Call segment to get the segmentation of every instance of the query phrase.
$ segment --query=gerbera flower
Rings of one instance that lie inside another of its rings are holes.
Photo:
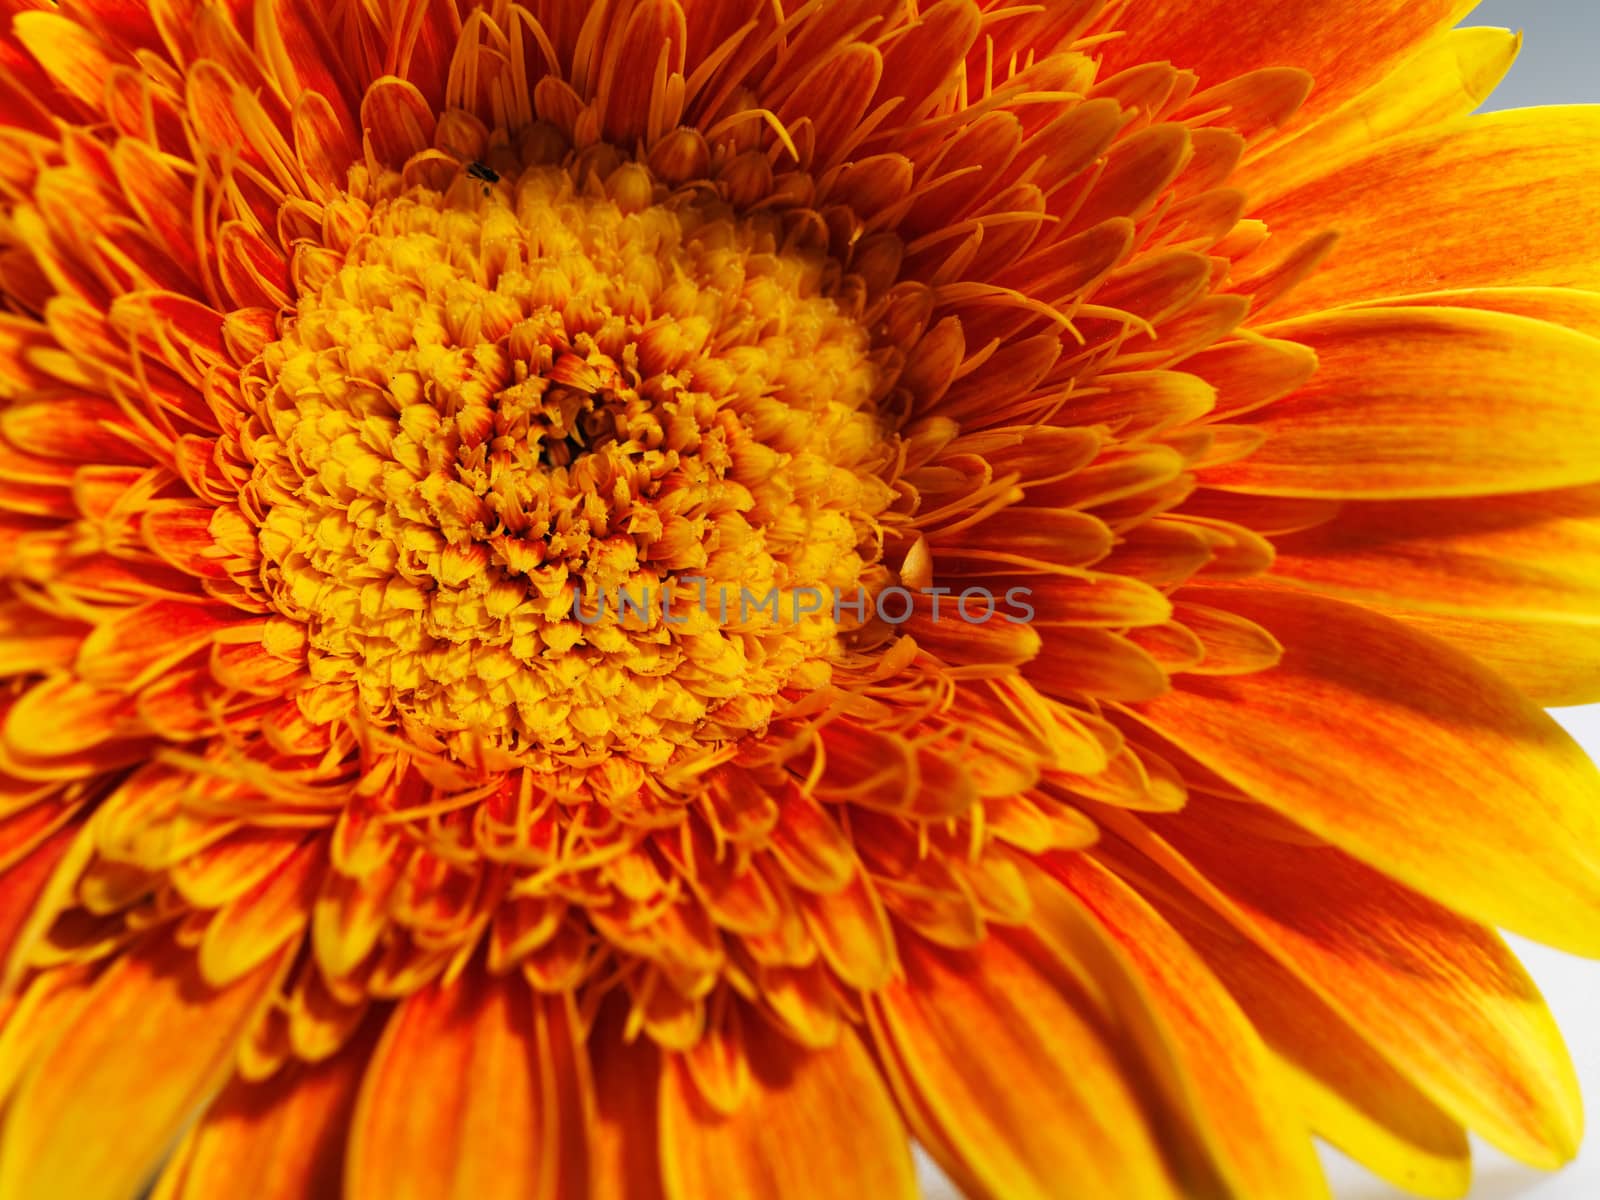
[[[1313,1132],[1422,1195],[1466,1188],[1468,1128],[1526,1162],[1556,1167],[1579,1140],[1574,1077],[1544,1004],[1491,927],[1600,955],[1600,776],[1538,706],[1600,699],[1600,298],[1600,111],[1556,108],[1468,118],[1517,50],[1508,32],[1456,28],[1461,0],[1304,3],[908,0],[259,0],[5,1],[0,56],[0,664],[7,678],[0,735],[0,1200],[127,1200],[159,1169],[159,1197],[909,1197],[914,1137],[972,1197],[1317,1196]]]

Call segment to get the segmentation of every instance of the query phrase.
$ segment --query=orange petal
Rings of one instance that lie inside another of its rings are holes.
[[[91,396],[59,396],[47,401],[21,404],[6,409],[0,420],[0,432],[10,444],[24,453],[52,458],[69,458],[79,463],[150,465],[151,457],[126,435],[132,432],[119,408],[111,401]]]
[[[1248,190],[1257,204],[1267,202],[1295,186],[1328,173],[1337,166],[1370,153],[1375,143],[1475,111],[1503,78],[1518,54],[1522,36],[1503,29],[1477,27],[1456,29],[1436,39],[1383,80],[1290,140],[1259,157],[1229,182]]]
[[[859,1197],[913,1200],[919,1195],[905,1133],[879,1073],[854,1033],[845,1029],[832,1049],[807,1051],[757,1021],[746,1021],[744,1050],[752,1075],[749,1096],[738,1112],[724,1118],[702,1098],[681,1056],[667,1056],[661,1078],[659,1101],[660,1158],[665,1195],[672,1200],[695,1200],[718,1195],[764,1200],[853,1200]]]
[[[195,277],[198,263],[192,219],[193,205],[193,188],[161,153],[142,140],[129,137],[118,140],[112,152],[112,160],[124,194],[145,228],[157,238],[161,246],[187,275]]]
[[[1215,419],[1231,419],[1259,409],[1295,391],[1311,379],[1317,368],[1316,354],[1310,349],[1293,341],[1258,339],[1228,342],[1206,349],[1184,361],[1181,369],[1215,388],[1215,401],[1211,411]]]
[[[288,263],[281,253],[242,221],[235,220],[223,223],[216,237],[215,248],[217,267],[223,286],[237,306],[266,308],[273,311],[288,306],[292,287]]]
[[[370,1036],[348,1045],[339,1055],[316,1065],[294,1064],[260,1084],[236,1078],[222,1093],[170,1162],[151,1200],[207,1200],[237,1192],[241,1180],[249,1180],[249,1194],[262,1200],[340,1200],[345,1136],[372,1043]]]
[[[878,1054],[914,1135],[966,1194],[1021,1200],[1060,1196],[1063,1180],[1084,1196],[1124,1196],[1152,1200],[1181,1194],[1164,1166],[1159,1145],[1093,1001],[1046,949],[994,931],[978,949],[964,953],[938,950],[915,938],[902,944],[906,978],[867,998],[867,1016]]]
[[[347,171],[358,159],[360,148],[352,137],[349,124],[342,121],[333,105],[321,94],[308,92],[299,97],[292,113],[292,128],[296,158],[308,181],[326,197],[344,186]]]
[[[1139,842],[1184,884],[1312,988],[1441,1108],[1513,1156],[1545,1169],[1558,1166],[1575,1154],[1583,1123],[1576,1078],[1553,1019],[1533,983],[1497,935],[1416,894],[1334,848],[1254,835],[1231,818],[1228,802],[1200,800],[1182,816],[1147,818],[1148,825],[1169,845]]]
[[[36,916],[38,903],[54,873],[80,832],[79,824],[68,824],[51,829],[69,810],[50,804],[40,804],[0,823],[6,849],[4,866],[0,866],[0,967],[8,963],[14,944]],[[17,848],[28,846],[26,853],[17,855]]]
[[[1272,668],[1281,660],[1283,648],[1271,634],[1260,626],[1235,614],[1181,599],[1174,605],[1176,618],[1188,632],[1196,636],[1204,654],[1200,661],[1184,668],[1187,672],[1205,675],[1248,674]]]
[[[1141,218],[1154,207],[1187,160],[1190,153],[1189,130],[1182,124],[1163,124],[1144,129],[1119,141],[1106,154],[1104,167],[1096,179],[1091,191],[1071,219],[1071,231],[1085,230],[1114,218]]]
[[[1595,288],[1600,282],[1600,224],[1590,219],[1596,145],[1600,143],[1600,106],[1513,110],[1435,126],[1383,143],[1370,154],[1298,188],[1252,214],[1267,222],[1278,236],[1304,237],[1337,228],[1340,241],[1322,267],[1282,302],[1286,312],[1313,312],[1357,300],[1450,288],[1521,285]],[[1486,223],[1495,229],[1494,237],[1484,236]]]
[[[1159,590],[1137,580],[1113,574],[1076,570],[1034,580],[1026,600],[1034,612],[1031,623],[1046,630],[1062,627],[1135,627],[1161,624],[1172,616],[1172,606]],[[1052,637],[1054,632],[1045,632],[1045,639]],[[973,610],[981,615],[981,607]]]
[[[356,109],[355,96],[346,63],[334,45],[324,25],[324,10],[312,0],[269,0],[255,5],[254,33],[257,49],[285,97],[302,97],[315,94],[334,111],[340,121],[348,127]]]
[[[7,676],[36,672],[45,672],[70,666],[89,627],[75,619],[42,610],[22,601],[13,599],[0,602],[0,668]]]
[[[1421,307],[1428,306],[1475,309],[1527,317],[1557,325],[1600,338],[1600,294],[1568,288],[1536,287],[1478,287],[1419,293],[1373,301],[1362,307],[1381,306]]]
[[[30,52],[60,89],[77,100],[92,113],[100,110],[108,78],[116,59],[115,51],[85,26],[69,17],[51,12],[32,11],[16,15],[12,27],[15,38]]]
[[[379,163],[399,168],[408,158],[430,147],[435,127],[435,117],[426,100],[414,85],[402,79],[388,76],[373,82],[361,104],[361,122],[372,154]]]
[[[650,129],[652,110],[664,108],[669,78],[683,75],[686,36],[685,17],[681,7],[670,0],[646,0],[627,11],[626,23],[603,39],[604,59],[595,102],[607,139],[615,144],[629,146],[648,133],[652,141],[666,129]],[[662,124],[668,127],[678,125],[678,113],[663,114]]]
[[[232,623],[228,618],[230,611],[171,601],[156,601],[130,608],[95,628],[84,642],[79,652],[78,673],[84,681],[101,687],[133,689],[203,648]]]
[[[182,1126],[228,1076],[237,1046],[277,987],[288,958],[283,954],[225,989],[211,989],[198,978],[192,954],[161,934],[122,954],[96,982],[70,1020],[36,1058],[12,1098],[0,1138],[0,1198],[26,1200],[42,1196],[69,1196],[77,1200],[122,1200],[137,1193]]]
[[[1206,590],[1207,602],[1263,625],[1286,647],[1281,665],[1256,675],[1202,680],[1184,675],[1173,692],[1128,711],[1233,785],[1399,880],[1467,915],[1581,953],[1600,956],[1600,773],[1556,723],[1485,668],[1459,652],[1381,615],[1334,600],[1220,587]]]
[[[1386,605],[1381,610],[1420,632],[1442,640],[1474,657],[1541,708],[1600,703],[1600,627],[1587,618],[1580,621],[1523,617],[1497,619],[1394,608]]]
[[[492,978],[470,972],[452,984],[434,984],[406,999],[386,1027],[363,1082],[353,1122],[346,1166],[346,1194],[349,1200],[521,1200],[530,1195],[552,1197],[566,1157],[584,1161],[582,1134],[587,1114],[560,1107],[571,1086],[557,1074],[577,1069],[570,1056],[551,1057],[547,1043],[551,1029],[570,1030],[565,997],[536,996],[515,976]]]
[[[10,709],[0,727],[0,741],[8,755],[17,761],[62,760],[62,767],[67,776],[90,773],[96,765],[102,771],[108,764],[102,759],[81,772],[76,768],[86,762],[82,752],[92,748],[103,756],[106,742],[134,733],[132,702],[119,692],[103,691],[81,682],[68,673],[46,678],[32,685]]]
[[[1084,922],[1074,913],[1063,919],[1062,899],[1040,889],[1032,926],[1056,922],[1055,936],[1076,937],[1078,925],[1090,925],[1136,992],[1132,997],[1111,996],[1154,1017],[1159,1069],[1175,1076],[1174,1106],[1184,1120],[1195,1122],[1226,1182],[1241,1196],[1288,1195],[1310,1197],[1328,1194],[1307,1130],[1285,1102],[1290,1095],[1270,1053],[1246,1015],[1187,942],[1126,884],[1084,854],[1055,855],[1048,869],[1082,905],[1092,920]]]
[[[1313,1130],[1387,1180],[1418,1194],[1452,1198],[1464,1195],[1471,1178],[1471,1164],[1466,1133],[1393,1066],[1358,1031],[1286,967],[1246,939],[1223,927],[1199,905],[1188,905],[1171,890],[1152,887],[1147,897],[1195,950],[1241,1004],[1260,1035],[1276,1053],[1285,1071],[1286,1100],[1299,1110]],[[1149,880],[1150,868],[1117,839],[1106,839],[1098,852],[1124,878]]]
[[[1312,348],[1321,366],[1307,387],[1251,416],[1256,427],[1268,433],[1266,444],[1247,459],[1202,473],[1206,486],[1273,495],[1384,499],[1487,495],[1570,486],[1600,480],[1600,456],[1592,451],[1600,436],[1600,407],[1593,402],[1593,380],[1600,369],[1600,340],[1525,317],[1450,308],[1376,308],[1313,317],[1273,329]]]
[[[1179,67],[1193,70],[1210,86],[1263,68],[1285,66],[1303,68],[1316,78],[1317,88],[1309,107],[1312,112],[1327,111],[1372,85],[1433,35],[1452,27],[1473,5],[1465,0],[1346,0],[1334,14],[1311,5],[1294,5],[1275,10],[1270,21],[1245,20],[1231,0],[1155,0],[1139,5],[1136,19],[1127,21],[1125,36],[1102,44],[1103,76],[1137,63],[1169,60]]]
[[[594,1196],[606,1200],[664,1200],[657,1134],[657,1098],[661,1054],[647,1037],[629,1043],[623,1040],[621,1020],[602,1020],[589,1040],[589,1052],[593,1063],[596,1116],[592,1132],[591,1181]]]
[[[1065,698],[1085,695],[1108,700],[1139,701],[1161,694],[1169,685],[1167,673],[1151,654],[1126,638],[1101,629],[1060,627],[1046,631],[1039,654],[1023,667],[1024,676],[1047,695]]]
[[[215,986],[224,985],[244,975],[269,958],[307,926],[326,862],[321,842],[313,840],[306,843],[248,892],[227,904],[207,925],[199,946],[199,964],[202,977]]]
[[[920,18],[885,47],[883,55],[883,81],[878,92],[880,101],[893,96],[904,98],[906,106],[897,114],[911,124],[925,117],[931,104],[953,87],[959,65],[978,38],[982,24],[982,14],[973,0],[939,0],[920,13]]]
[[[1600,487],[1586,487],[1500,497],[1346,504],[1333,521],[1279,540],[1273,579],[1333,595],[1373,601],[1384,606],[1481,617],[1567,619],[1587,623],[1600,622]]]

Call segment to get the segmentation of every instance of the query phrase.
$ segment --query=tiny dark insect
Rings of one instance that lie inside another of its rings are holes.
[[[470,177],[490,183],[497,183],[500,178],[499,174],[482,162],[472,161],[465,170]]]

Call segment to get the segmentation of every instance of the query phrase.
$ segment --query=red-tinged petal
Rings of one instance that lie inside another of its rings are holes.
[[[316,1065],[294,1064],[265,1082],[253,1083],[238,1077],[224,1090],[173,1157],[151,1200],[208,1200],[237,1191],[241,1180],[249,1180],[249,1194],[262,1200],[340,1200],[346,1132],[372,1045],[370,1036],[350,1043],[335,1057]]]
[[[1214,121],[1249,141],[1259,141],[1285,125],[1299,112],[1319,80],[1299,66],[1272,66],[1253,71],[1200,91],[1188,98],[1174,114],[1204,123]]]
[[[653,133],[652,139],[678,123],[679,112],[663,113],[667,81],[684,73],[686,29],[684,12],[676,0],[646,0],[635,5],[603,41],[604,60],[596,95],[596,107],[608,140],[620,146],[632,146],[637,139]],[[650,128],[653,115],[659,123],[656,129]]]
[[[1026,256],[1001,277],[999,283],[1064,306],[1071,300],[1088,292],[1125,258],[1134,241],[1136,226],[1127,217],[1119,215],[1077,235],[1051,243]],[[1083,106],[1097,114],[1098,122],[1090,131],[1096,138],[1081,148],[1090,162],[1102,151],[1120,122],[1120,114],[1111,104]]]
[[[1191,151],[1188,128],[1179,124],[1163,124],[1141,131],[1119,141],[1107,152],[1105,164],[1090,193],[1071,219],[1069,231],[1085,230],[1115,218],[1140,219],[1151,210],[1188,160]]]
[[[1098,839],[1098,829],[1089,818],[1076,808],[1046,796],[1018,796],[985,801],[985,826],[996,838],[1029,854],[1043,854],[1053,850],[1074,850],[1088,847]]]
[[[1101,842],[1099,854],[1119,875],[1146,890],[1146,897],[1188,942],[1244,1008],[1257,1031],[1277,1055],[1286,1073],[1280,1084],[1289,1091],[1286,1098],[1316,1132],[1389,1181],[1421,1195],[1454,1198],[1464,1194],[1471,1177],[1471,1164],[1465,1131],[1384,1058],[1360,1032],[1290,970],[1244,936],[1224,925],[1202,904],[1159,884],[1159,871],[1115,838]]]
[[[77,1200],[122,1200],[137,1192],[181,1128],[230,1073],[235,1049],[277,988],[287,958],[270,961],[226,989],[212,989],[198,979],[191,953],[160,933],[120,955],[91,988],[73,1015],[32,1063],[11,1100],[0,1137],[0,1198],[26,1200],[42,1196],[70,1196]]]
[[[947,574],[959,573],[949,568],[957,561],[962,565],[961,575],[991,574],[1008,566],[1070,567],[1092,563],[1105,557],[1115,541],[1108,527],[1095,516],[1065,508],[1034,508],[1013,505],[985,522],[959,532],[935,532],[928,538]]]
[[[78,674],[84,682],[107,688],[135,688],[203,648],[232,623],[235,614],[198,605],[162,600],[131,607],[95,628],[84,641],[78,656]]]
[[[304,844],[303,834],[294,830],[244,828],[234,832],[212,844],[188,854],[171,868],[169,879],[190,906],[201,909],[218,909],[233,902],[282,868]]]
[[[1113,754],[1103,770],[1087,775],[1051,770],[1045,772],[1047,793],[1066,793],[1068,801],[1084,798],[1105,804],[1141,811],[1174,811],[1183,807],[1186,799],[1186,786],[1182,777],[1168,762],[1152,752],[1141,748],[1129,746]]]
[[[974,0],[940,0],[919,13],[921,18],[884,47],[882,78],[878,94],[880,102],[893,96],[902,98],[905,105],[896,115],[910,125],[928,114],[932,106],[954,86],[955,72],[980,35],[983,15]]]
[[[659,1098],[659,1150],[665,1196],[673,1200],[696,1200],[718,1194],[767,1200],[850,1200],[860,1197],[914,1200],[918,1193],[906,1136],[882,1079],[854,1033],[845,1029],[832,1049],[806,1050],[759,1022],[745,1022],[745,1053],[752,1073],[749,1096],[736,1114],[721,1116],[704,1101],[681,1057],[667,1055],[662,1071]]]
[[[779,814],[767,846],[767,852],[792,882],[812,892],[831,893],[844,888],[856,875],[857,861],[852,841],[826,808],[798,786],[790,783],[778,795]]]
[[[80,832],[77,823],[50,828],[72,813],[70,809],[57,810],[54,805],[42,804],[19,815],[0,822],[0,833],[8,847],[18,847],[25,825],[38,826],[42,818],[49,822],[42,831],[35,830],[29,840],[33,843],[25,854],[0,866],[0,969],[9,963],[13,949],[39,910],[38,903],[52,877]],[[7,860],[13,856],[8,849]]]
[[[1600,619],[1600,487],[1588,487],[1491,498],[1347,504],[1335,519],[1305,532],[1277,539],[1278,555],[1272,579],[1328,594],[1375,602],[1383,607],[1424,610],[1467,617],[1565,619],[1587,624]]]
[[[1259,205],[1308,180],[1327,175],[1335,166],[1369,154],[1374,145],[1390,137],[1413,134],[1421,128],[1473,112],[1493,91],[1516,58],[1522,37],[1507,30],[1481,27],[1456,29],[1433,41],[1381,81],[1283,144],[1258,157],[1235,178],[1235,185],[1246,188]]]
[[[1590,449],[1600,437],[1600,407],[1593,403],[1593,379],[1600,370],[1600,340],[1527,318],[1465,309],[1429,308],[1378,308],[1317,316],[1274,329],[1315,350],[1321,364],[1310,384],[1249,418],[1268,440],[1248,459],[1202,473],[1206,486],[1270,495],[1386,499],[1489,495],[1571,486],[1600,480],[1600,458]]]
[[[114,44],[159,51],[161,47],[160,37],[145,5],[130,6],[118,0],[70,0],[65,6],[79,20],[100,32]],[[24,7],[44,8],[47,4],[24,0]]]
[[[124,194],[145,228],[154,234],[159,244],[190,277],[198,277],[198,265],[192,217],[193,203],[192,187],[173,165],[152,146],[136,138],[119,139],[112,152],[113,163]]]
[[[122,692],[102,690],[68,675],[54,675],[31,686],[7,713],[0,736],[13,756],[30,760],[73,759],[80,753],[129,732],[132,704]]]
[[[1102,629],[1060,627],[1045,632],[1039,654],[1023,666],[1023,674],[1047,695],[1068,699],[1084,696],[1121,701],[1142,701],[1161,694],[1169,688],[1168,674],[1150,653],[1128,639]]]
[[[1211,409],[1213,419],[1230,420],[1265,407],[1297,390],[1309,381],[1317,370],[1317,357],[1312,349],[1297,342],[1254,338],[1213,346],[1184,360],[1181,369],[1215,388],[1215,402]]]
[[[755,972],[754,981],[766,1015],[770,1016],[780,1029],[782,1036],[810,1049],[828,1049],[837,1044],[844,1022],[836,986],[827,967],[818,960],[803,966],[763,966]]]
[[[12,28],[16,38],[33,56],[61,91],[76,100],[91,114],[99,111],[110,72],[118,57],[116,50],[79,22],[56,12],[23,12],[15,18]]]
[[[831,894],[819,894],[796,889],[793,896],[809,930],[824,958],[841,980],[853,987],[868,989],[882,986],[894,968],[894,941],[882,903],[863,872],[858,873],[845,888]]]
[[[90,627],[78,620],[42,610],[19,600],[0,601],[0,674],[11,675],[58,670],[70,665]]]
[[[661,1068],[661,1053],[648,1038],[624,1040],[621,1021],[603,1018],[589,1040],[588,1051],[594,1065],[595,1122],[592,1131],[591,1180],[594,1196],[611,1200],[665,1200],[657,1132],[657,1098]]]
[[[929,818],[957,816],[969,810],[978,797],[975,786],[959,765],[939,753],[919,748],[897,733],[876,730],[846,721],[834,721],[820,731],[821,748],[828,768],[815,791],[823,798],[837,802],[850,802],[877,810]]]
[[[551,1197],[563,1156],[584,1157],[581,1112],[561,1112],[552,1108],[559,1095],[554,1073],[572,1065],[540,1057],[540,1026],[551,1019],[534,1011],[561,1007],[564,999],[535,996],[517,977],[489,978],[470,973],[452,984],[433,984],[404,1001],[385,1029],[362,1084],[347,1151],[345,1193],[349,1200],[520,1200],[528,1196]]]
[[[882,57],[875,47],[860,41],[831,48],[811,61],[810,71],[778,108],[779,121],[787,126],[803,120],[812,121],[817,142],[823,149],[823,162],[837,162],[842,148],[854,142],[857,129],[867,112],[882,77]]]
[[[1161,624],[1172,616],[1171,604],[1160,591],[1138,580],[1107,573],[1084,571],[1049,576],[1030,581],[1025,601],[1034,611],[1029,623],[1047,631],[1043,635],[1047,642],[1057,628],[1084,627],[1103,627],[1128,628]],[[983,609],[975,604],[972,611],[980,615]]]
[[[12,406],[0,413],[0,434],[14,447],[27,454],[72,460],[76,464],[95,463],[149,466],[152,457],[132,438],[133,431],[119,407],[109,400],[88,396],[59,396],[49,400]]]
[[[1561,1037],[1535,986],[1497,935],[1402,887],[1333,847],[1252,835],[1250,824],[1230,820],[1228,802],[1203,800],[1181,818],[1147,818],[1159,840],[1142,839],[1136,844],[1316,992],[1445,1111],[1512,1155],[1546,1169],[1563,1164],[1576,1150],[1582,1123],[1576,1080]]]
[[[417,88],[408,82],[391,76],[379,79],[370,86],[361,104],[361,123],[371,153],[379,163],[399,168],[413,155],[428,149],[432,142],[435,124],[433,111]]]
[[[1442,640],[1473,657],[1540,707],[1566,707],[1600,702],[1600,626],[1587,617],[1580,621],[1523,617],[1499,619],[1403,609],[1385,605],[1380,610],[1424,634]]]
[[[43,136],[53,141],[59,136],[50,104],[52,89],[50,77],[39,65],[14,36],[0,37],[0,104],[7,115],[7,124],[16,129]]]
[[[1180,592],[1178,601],[1174,606],[1176,619],[1200,641],[1204,654],[1200,661],[1185,668],[1190,673],[1209,675],[1249,674],[1273,668],[1282,659],[1283,647],[1270,633],[1259,625],[1235,614],[1183,599],[1184,593]],[[1204,590],[1198,593],[1203,598]]]
[[[1273,13],[1270,20],[1245,19],[1229,0],[1155,0],[1124,16],[1125,35],[1101,45],[1102,76],[1137,63],[1167,61],[1196,72],[1208,84],[1226,81],[1263,68],[1292,67],[1307,70],[1318,82],[1308,112],[1327,112],[1378,81],[1396,64],[1408,58],[1432,36],[1453,26],[1473,5],[1467,0],[1353,0],[1332,11],[1314,6],[1292,6]]]
[[[216,265],[223,287],[238,307],[256,307],[274,311],[288,306],[293,289],[288,263],[279,250],[254,232],[243,221],[228,221],[220,227],[216,240]]]
[[[223,315],[208,305],[192,298],[174,293],[144,291],[118,296],[109,312],[112,327],[130,338],[149,337],[151,345],[160,349],[170,346],[208,365],[229,361],[229,354],[223,335]],[[188,363],[171,360],[169,351],[168,363],[183,374]]]
[[[359,104],[345,60],[335,47],[324,22],[326,10],[309,0],[267,0],[254,4],[254,28],[256,48],[284,96],[292,98],[315,94],[329,104],[337,119],[346,126],[351,125]]]
[[[145,544],[164,560],[185,573],[203,578],[219,579],[228,577],[228,562],[211,532],[213,517],[218,510],[203,504],[173,500],[151,502],[140,519],[140,535]]]
[[[260,151],[251,140],[234,107],[233,96],[236,80],[229,71],[211,58],[203,58],[190,66],[185,75],[185,111],[201,149],[216,153],[225,150],[236,150],[246,162],[260,170],[264,165]],[[201,14],[216,12],[213,6],[207,6]]]
[[[1271,1054],[1246,1015],[1184,938],[1128,886],[1087,855],[1069,854],[1054,856],[1048,870],[1082,906],[1089,920],[1063,908],[1062,898],[1047,887],[1037,888],[1032,928],[1049,927],[1045,936],[1059,939],[1093,971],[1096,952],[1110,954],[1118,969],[1098,971],[1114,1004],[1151,1014],[1155,1035],[1145,1049],[1174,1090],[1169,1100],[1185,1122],[1194,1122],[1224,1180],[1241,1196],[1289,1195],[1311,1197],[1328,1194],[1307,1130],[1286,1102],[1290,1094]],[[1099,944],[1086,950],[1081,946],[1086,925]]]
[[[325,867],[325,854],[322,841],[308,841],[247,893],[233,900],[211,919],[199,944],[198,958],[201,975],[212,986],[225,986],[276,954],[285,944],[298,937],[308,923]]]
[[[1173,692],[1128,711],[1233,785],[1376,868],[1471,917],[1583,953],[1600,955],[1600,774],[1557,724],[1487,669],[1450,646],[1375,613],[1324,598],[1230,588],[1207,590],[1207,602],[1263,625],[1286,647],[1281,665],[1261,674],[1204,680],[1184,676]]]
[[[21,987],[8,983],[4,1000],[0,1000],[0,1098],[9,1099],[16,1085],[42,1048],[48,1045],[69,1022],[99,973],[97,965],[75,963],[36,972]]]
[[[77,465],[67,459],[35,456],[21,451],[0,440],[0,481],[8,485],[4,494],[6,506],[14,511],[34,513],[38,515],[55,515],[62,500],[70,500],[70,494],[64,490],[71,486]],[[36,503],[28,499],[31,492],[41,493]],[[68,517],[77,515],[69,511],[59,514]],[[45,501],[44,495],[51,495],[50,501]],[[18,484],[31,485],[19,489]]]
[[[1362,307],[1439,307],[1476,309],[1532,318],[1600,338],[1600,293],[1566,288],[1534,287],[1479,287],[1420,293],[1374,301]]]
[[[306,93],[297,100],[291,119],[296,157],[315,195],[319,193],[326,197],[344,187],[348,170],[359,159],[360,147],[351,134],[351,124],[342,121],[328,99],[316,93]]]
[[[1300,187],[1252,214],[1266,221],[1280,237],[1306,236],[1337,228],[1339,242],[1323,266],[1281,303],[1286,313],[1308,313],[1354,301],[1447,288],[1490,286],[1566,286],[1592,288],[1600,283],[1600,226],[1589,220],[1585,206],[1592,192],[1600,134],[1600,106],[1513,110],[1428,128],[1381,144],[1374,152]],[[1483,237],[1484,221],[1495,221],[1496,237]],[[1507,210],[1519,214],[1515,223],[1495,220]]]
[[[1217,390],[1206,381],[1197,377],[1186,362],[1183,371],[1112,373],[1097,376],[1092,390],[1068,401],[1063,414],[1066,419],[1088,425],[1104,423],[1124,437],[1155,433],[1170,427],[1196,421],[1212,410],[1218,399]]]
[[[867,998],[868,1019],[880,1061],[913,1133],[966,1194],[998,1200],[1029,1200],[1060,1195],[1063,1180],[1084,1196],[1176,1197],[1180,1194],[1163,1163],[1162,1153],[1093,1000],[1044,947],[994,931],[978,949],[964,953],[937,950],[913,938],[902,949],[906,978]]]

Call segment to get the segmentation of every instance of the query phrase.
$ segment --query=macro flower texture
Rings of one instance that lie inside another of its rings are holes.
[[[1600,958],[1600,774],[1542,707],[1600,700],[1600,110],[1573,106],[1471,116],[1517,55],[1516,34],[1463,26],[1465,0],[151,0],[0,0],[0,1200],[488,1200],[911,1200],[916,1143],[974,1200],[1324,1197],[1315,1136],[1419,1196],[1462,1196],[1471,1184],[1467,1131],[1542,1169],[1572,1158],[1582,1125],[1574,1073],[1546,1005],[1495,929]],[[679,588],[685,603],[604,606]]]

